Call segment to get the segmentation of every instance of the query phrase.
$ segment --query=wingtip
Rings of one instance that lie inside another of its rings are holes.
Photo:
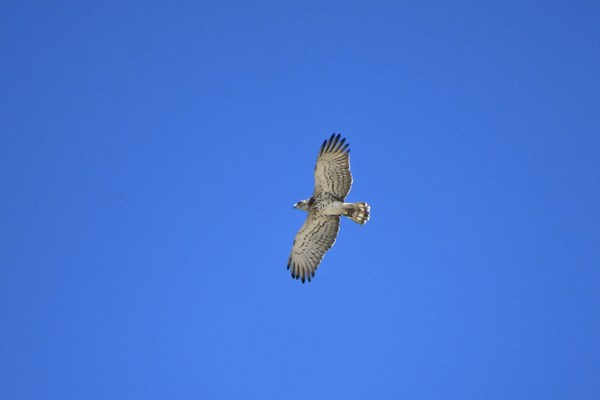
[[[327,142],[327,145],[325,149],[325,152],[329,152],[332,150],[333,144],[335,140],[335,134],[334,132]]]
[[[349,145],[346,141],[347,139],[342,137],[340,132],[336,134],[335,131],[328,139],[324,141],[320,149],[319,155],[320,157],[323,153],[336,152],[345,152]]]

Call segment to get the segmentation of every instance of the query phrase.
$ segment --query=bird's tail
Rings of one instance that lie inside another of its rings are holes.
[[[348,217],[355,222],[363,225],[369,220],[370,214],[370,207],[367,203],[363,202],[359,202],[355,203],[343,203],[343,215]]]

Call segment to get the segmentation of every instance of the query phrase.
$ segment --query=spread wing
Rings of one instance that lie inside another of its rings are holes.
[[[340,216],[331,216],[310,212],[304,224],[295,237],[293,247],[288,262],[288,268],[291,272],[292,277],[296,279],[301,279],[303,284],[307,278],[309,283],[326,252],[332,247],[335,241],[339,230],[340,222]]]
[[[313,197],[316,197],[319,193],[324,192],[333,194],[335,198],[343,201],[350,191],[352,183],[352,176],[350,172],[350,167],[348,143],[344,144],[345,138],[340,140],[340,134],[337,135],[333,134],[330,138],[323,143],[318,156],[315,168],[315,187]]]

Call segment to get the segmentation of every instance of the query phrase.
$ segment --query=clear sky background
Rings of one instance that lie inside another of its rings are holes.
[[[397,399],[600,399],[600,5],[593,1],[437,2],[146,2],[7,2],[0,5],[0,399]],[[291,206],[312,193],[314,164],[319,146],[333,132],[341,132],[351,142],[354,185],[348,201],[368,201],[372,207],[372,219],[365,227],[343,220],[337,243],[324,259],[312,284],[292,280],[285,267],[294,236],[306,216]]]

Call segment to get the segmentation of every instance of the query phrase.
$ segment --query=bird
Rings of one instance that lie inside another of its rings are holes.
[[[309,212],[307,218],[295,237],[286,268],[290,270],[292,278],[310,282],[326,252],[332,247],[336,240],[339,231],[341,216],[347,217],[359,224],[363,225],[370,219],[370,205],[364,202],[348,203],[344,202],[351,188],[353,181],[350,171],[349,146],[345,138],[341,138],[341,134],[333,133],[330,138],[324,141],[319,151],[314,171],[315,179],[314,191],[310,199],[302,200],[294,204],[293,208]]]

